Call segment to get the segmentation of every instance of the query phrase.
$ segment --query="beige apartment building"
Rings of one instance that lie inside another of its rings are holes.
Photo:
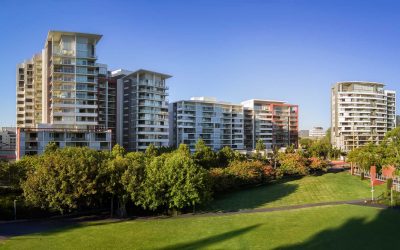
[[[44,49],[32,58],[17,66],[17,160],[24,155],[41,153],[49,142],[53,141],[61,147],[68,146],[87,146],[100,150],[105,149],[109,150],[111,146],[111,132],[104,126],[99,126],[99,85],[98,80],[100,67],[97,63],[96,46],[102,35],[73,32],[50,31],[45,42]]]
[[[346,152],[370,142],[374,143],[378,143],[382,141],[386,132],[396,127],[396,95],[395,91],[385,90],[383,83],[369,82],[355,82],[341,82],[337,83],[332,87],[331,94],[331,139],[333,146],[341,149]]]

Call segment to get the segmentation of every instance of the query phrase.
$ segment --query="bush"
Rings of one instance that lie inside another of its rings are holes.
[[[328,163],[329,162],[318,157],[311,157],[309,160],[309,167],[310,171],[319,171],[317,170],[327,171]]]
[[[280,166],[277,171],[277,175],[280,177],[286,175],[307,175],[308,173],[308,169],[306,165],[307,160],[305,157],[298,153],[280,153],[279,158]]]
[[[267,165],[260,161],[235,161],[230,164],[227,168],[215,168],[210,170],[210,175],[213,182],[213,188],[215,192],[222,192],[236,189],[243,186],[251,185],[255,185],[265,183],[275,178],[275,171],[271,166]]]

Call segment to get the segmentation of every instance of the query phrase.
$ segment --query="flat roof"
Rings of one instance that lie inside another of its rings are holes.
[[[287,102],[285,101],[274,100],[262,99],[251,99],[243,101],[240,103],[251,102],[258,102],[273,103],[283,104],[287,104]]]
[[[371,85],[377,85],[382,87],[386,85],[384,84],[379,82],[363,81],[344,81],[342,82],[338,82],[333,85],[335,86],[341,84],[354,84]]]
[[[140,73],[144,73],[155,74],[160,76],[166,79],[171,78],[172,76],[167,74],[161,73],[154,71],[144,69],[141,69],[137,70],[133,72],[128,75],[124,76],[126,77],[134,74]]]
[[[96,41],[96,44],[102,37],[103,36],[99,34],[87,33],[76,32],[64,31],[50,30],[48,33],[46,41],[50,41],[51,40],[50,38],[52,37],[58,40],[61,38],[61,35],[74,35],[87,37],[92,39]]]

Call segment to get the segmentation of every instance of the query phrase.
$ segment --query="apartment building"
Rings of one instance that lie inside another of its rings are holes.
[[[277,101],[254,99],[253,99],[242,102],[244,109],[244,130],[245,138],[244,142],[247,150],[254,150],[256,143],[260,138],[265,144],[267,149],[271,149],[273,147],[287,147],[291,145],[298,146],[298,105],[293,105],[281,101]]]
[[[116,79],[117,83],[117,127],[116,131],[117,143],[121,145],[128,151],[144,151],[151,143],[158,147],[167,147],[169,143],[168,134],[168,87],[165,81],[172,76],[169,75],[142,69],[133,72],[121,69],[112,72],[112,78]]]
[[[96,45],[101,38],[101,35],[74,32],[50,31],[45,42],[45,46],[41,53],[37,54],[30,60],[18,65],[17,70],[17,159],[27,154],[36,154],[41,153],[50,141],[54,141],[60,146],[88,146],[98,150],[111,148],[111,131],[105,126],[99,126],[99,84],[98,79],[104,72],[104,65],[97,65]],[[63,133],[62,137],[59,133]]]
[[[312,139],[318,139],[322,138],[326,135],[326,131],[322,128],[324,127],[314,127],[310,130],[309,137]]]
[[[170,104],[170,146],[177,147],[182,143],[186,144],[193,150],[198,139],[202,138],[206,145],[212,148],[213,150],[217,150],[225,146],[231,147],[233,149],[240,150],[244,150],[244,113],[243,106],[239,104],[233,104],[225,102],[218,102],[215,98],[205,97],[193,97],[189,100],[182,100]]]
[[[98,74],[98,122],[100,128],[105,128],[111,131],[111,144],[113,147],[116,143],[117,111],[117,80],[111,76],[111,72],[107,70],[107,65],[103,64],[97,64]]]
[[[332,87],[331,94],[331,124],[332,130],[331,137],[333,146],[341,149],[347,152],[353,149],[370,142],[374,143],[378,143],[382,141],[386,132],[396,127],[396,95],[395,91],[384,90],[384,84],[373,82],[355,82],[341,82],[337,83]]]
[[[7,160],[5,161],[15,160],[16,158],[15,149],[16,151],[16,128],[14,127],[3,127],[1,128],[0,129],[0,160]]]

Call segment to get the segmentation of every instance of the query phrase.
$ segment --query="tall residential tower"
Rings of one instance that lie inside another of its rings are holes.
[[[394,91],[384,90],[384,84],[372,82],[339,82],[332,87],[331,94],[331,141],[334,146],[347,152],[353,149],[370,142],[374,143],[378,143],[382,141],[386,132],[396,127],[395,111],[396,107],[396,94]]]
[[[17,67],[17,160],[24,155],[41,153],[49,142],[53,141],[61,147],[68,146],[88,146],[94,149],[110,149],[111,133],[107,128],[99,126],[99,90],[98,85],[99,67],[96,63],[97,58],[96,51],[96,44],[101,39],[101,35],[74,32],[50,31],[45,42],[45,46],[41,53],[37,54],[30,60],[24,62]]]

